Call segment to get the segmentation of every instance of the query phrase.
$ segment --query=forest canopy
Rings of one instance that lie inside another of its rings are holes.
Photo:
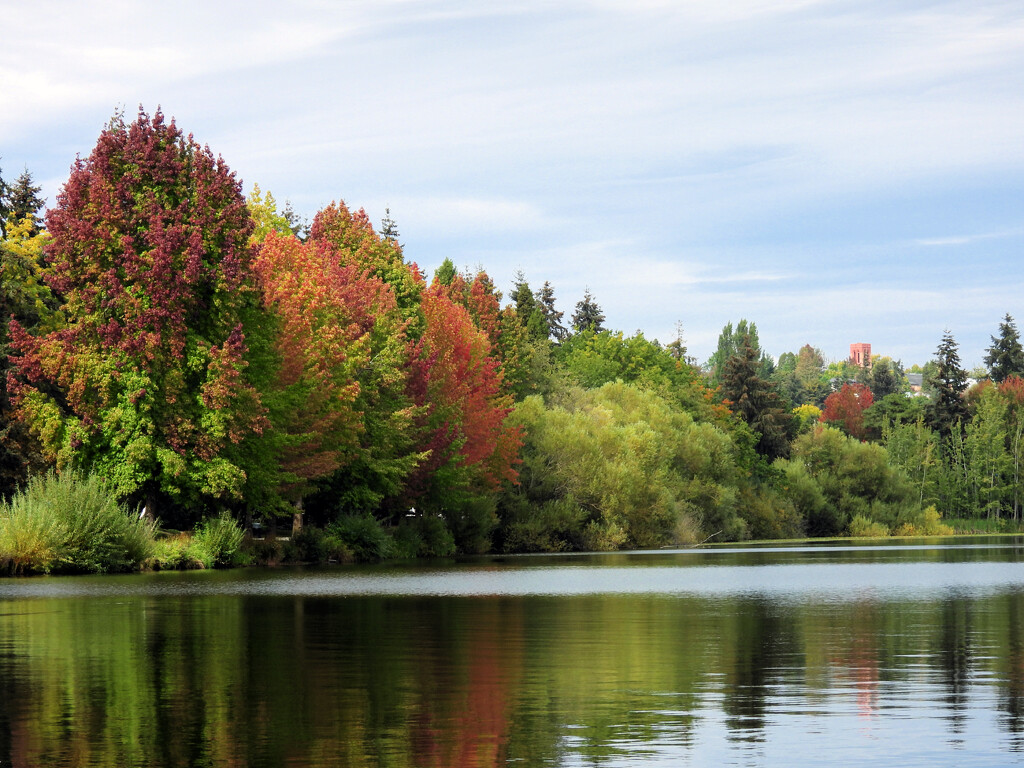
[[[439,545],[421,551],[520,551],[640,548],[762,537],[940,532],[939,515],[1016,523],[1021,513],[1024,445],[1024,358],[1013,317],[1006,315],[992,341],[985,380],[969,389],[953,335],[946,331],[924,376],[923,393],[912,393],[902,362],[877,356],[864,364],[827,360],[812,344],[774,358],[762,348],[755,323],[742,319],[723,328],[716,351],[703,367],[688,356],[681,328],[670,344],[614,330],[589,288],[566,321],[550,281],[535,289],[521,273],[506,298],[482,268],[460,273],[449,260],[430,277],[405,258],[390,211],[378,231],[364,212],[332,200],[306,226],[257,186],[247,197],[229,165],[161,115],[140,111],[133,121],[114,117],[88,156],[77,160],[53,206],[46,210],[28,171],[13,185],[0,181],[0,311],[0,492],[5,497],[47,471],[99,475],[115,498],[181,528],[226,514],[247,522],[293,515],[296,524],[361,525],[392,534],[412,526]]]

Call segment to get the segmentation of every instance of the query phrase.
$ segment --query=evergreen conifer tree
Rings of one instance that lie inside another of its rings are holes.
[[[568,331],[562,323],[564,313],[555,309],[555,299],[553,289],[550,283],[546,280],[537,298],[542,313],[547,325],[549,337],[554,339],[556,343],[563,341],[568,335]]]
[[[721,398],[729,403],[731,409],[758,434],[757,452],[770,460],[788,456],[792,432],[795,426],[787,403],[771,383],[760,376],[759,352],[749,334],[745,334],[740,341],[738,352],[726,361],[720,387]]]
[[[572,319],[572,327],[577,333],[589,330],[598,333],[604,330],[603,325],[605,317],[588,288],[587,288],[581,301],[577,303]]]
[[[385,216],[381,222],[380,236],[398,245],[398,240],[400,236],[397,224],[390,216],[390,209],[386,207],[385,212]]]
[[[31,174],[26,168],[11,185],[6,185],[5,192],[7,215],[16,222],[30,216],[32,224],[29,236],[33,236],[41,230],[38,215],[44,204],[45,200],[38,195],[42,187],[34,184]]]
[[[0,239],[6,239],[7,235],[7,220],[9,212],[9,208],[7,200],[7,185],[3,178],[2,171],[0,167]]]
[[[1011,375],[1024,375],[1024,351],[1021,344],[1018,330],[1012,317],[1007,313],[1003,321],[999,326],[999,337],[991,337],[992,344],[985,358],[985,364],[989,368],[991,379],[999,384]]]
[[[527,331],[530,339],[547,339],[549,334],[547,322],[542,307],[530,288],[522,272],[518,271],[515,276],[515,284],[510,297],[515,304],[515,309],[519,322]]]
[[[967,407],[962,395],[967,383],[967,373],[962,367],[958,352],[958,344],[947,329],[936,351],[935,370],[929,382],[934,392],[932,407],[932,425],[945,439],[955,430],[959,432],[968,420]]]

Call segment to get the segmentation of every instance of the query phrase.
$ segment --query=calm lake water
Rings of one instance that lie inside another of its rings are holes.
[[[416,766],[878,766],[995,766],[1024,764],[1024,540],[1001,538],[905,546],[714,549],[584,556],[479,558],[455,563],[306,570],[205,572],[0,580],[0,766]]]

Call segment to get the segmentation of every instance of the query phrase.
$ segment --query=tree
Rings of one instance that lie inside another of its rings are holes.
[[[749,333],[741,341],[738,353],[726,361],[719,391],[723,402],[738,416],[752,428],[759,437],[755,447],[758,453],[770,459],[787,456],[792,435],[796,428],[793,415],[782,397],[769,381],[760,377],[758,352]]]
[[[0,498],[7,497],[27,481],[31,471],[43,469],[39,447],[26,430],[24,425],[16,419],[7,388],[7,374],[9,367],[8,323],[11,318],[23,328],[38,332],[54,323],[56,306],[51,293],[44,282],[45,268],[43,250],[47,237],[42,231],[34,234],[32,220],[26,217],[19,221],[9,220],[8,236],[0,240]]]
[[[0,239],[5,239],[7,236],[7,220],[10,212],[7,200],[7,192],[8,184],[3,180],[2,169],[0,167]]]
[[[687,353],[687,349],[683,335],[683,326],[681,321],[677,321],[675,327],[676,334],[674,339],[666,345],[666,349],[672,357],[678,361],[689,364],[690,359]]]
[[[562,323],[564,313],[555,309],[555,301],[554,292],[550,282],[546,281],[537,297],[538,303],[546,323],[549,337],[557,343],[564,341],[568,335],[568,331]]]
[[[275,198],[268,190],[265,194],[259,186],[254,184],[253,189],[247,199],[247,204],[254,226],[250,242],[254,245],[263,244],[271,230],[280,234],[293,234],[292,228],[288,220],[283,213],[278,211]]]
[[[985,386],[981,394],[977,412],[966,426],[964,441],[971,495],[977,502],[978,508],[985,510],[990,519],[999,517],[1003,502],[1010,496],[1007,478],[1011,474],[1012,458],[1006,447],[1010,441],[1007,399],[991,384]]]
[[[999,337],[991,337],[992,344],[984,360],[989,369],[991,379],[998,384],[1002,382],[1011,375],[1024,375],[1024,349],[1021,344],[1018,331],[1013,318],[1007,313],[999,326]]]
[[[598,333],[602,331],[605,317],[588,288],[587,288],[581,301],[577,303],[571,322],[573,330],[578,333],[588,330]]]
[[[40,441],[46,458],[60,467],[92,468],[105,476],[120,495],[147,501],[151,512],[160,493],[186,501],[239,498],[247,477],[234,450],[266,425],[261,398],[247,378],[246,326],[255,321],[258,304],[252,273],[251,222],[239,184],[225,163],[165,120],[159,111],[152,117],[141,111],[131,126],[116,116],[102,133],[88,160],[77,160],[55,206],[45,216],[49,234],[47,283],[59,299],[66,326],[33,335],[18,321],[11,324],[13,399],[19,417]]]
[[[866,385],[856,384],[843,384],[839,391],[831,394],[826,398],[823,411],[820,418],[823,423],[829,423],[841,427],[846,433],[855,438],[861,440],[865,439],[864,422],[864,413],[873,403],[873,397],[871,391]]]
[[[926,425],[923,416],[919,416],[915,421],[907,422],[896,420],[888,421],[882,428],[882,442],[886,449],[889,463],[903,471],[918,491],[918,508],[923,509],[927,503],[934,503],[938,497],[939,474],[942,469],[938,434]]]
[[[936,353],[934,373],[928,381],[934,392],[932,407],[932,424],[943,438],[947,437],[955,430],[959,431],[967,423],[968,413],[963,397],[967,376],[961,365],[957,343],[948,329],[944,334]]]
[[[1018,376],[1011,375],[998,385],[998,391],[1007,403],[1007,428],[1008,450],[1012,467],[1009,469],[1012,501],[1012,516],[1014,521],[1018,521],[1020,517],[1024,487],[1022,483],[1022,470],[1024,470],[1024,379]]]
[[[506,421],[513,402],[503,391],[501,369],[486,335],[476,328],[468,311],[448,297],[438,282],[423,293],[424,333],[411,347],[409,392],[422,413],[417,421],[421,431],[418,448],[426,457],[410,477],[409,500],[422,509],[444,514],[461,547],[470,550],[484,548],[497,519],[493,511],[493,495],[503,482],[514,482],[517,476],[515,466],[521,441],[519,429]]]
[[[394,244],[398,244],[398,240],[400,236],[397,224],[391,217],[390,213],[390,209],[386,207],[384,216],[381,222],[380,236]]]
[[[359,511],[373,510],[389,492],[394,495],[418,458],[410,451],[413,410],[405,395],[404,325],[389,285],[352,265],[345,265],[328,242],[302,243],[293,236],[270,232],[255,262],[265,305],[275,320],[275,347],[281,363],[273,387],[266,395],[272,429],[265,435],[276,455],[277,492],[295,504],[301,515],[303,497],[320,481],[343,469],[358,465],[358,471],[351,473],[338,505],[344,509],[359,501]]]
[[[502,498],[503,545],[506,550],[615,549],[625,546],[659,546],[680,541],[699,541],[700,526],[731,539],[744,538],[747,531],[736,510],[734,447],[725,432],[714,425],[697,423],[672,400],[652,390],[617,380],[592,389],[570,388],[552,404],[534,395],[517,405],[514,417],[524,427],[525,441],[520,485],[506,488]]]
[[[603,331],[599,333],[584,332],[574,335],[557,349],[556,356],[566,370],[582,387],[593,388],[616,380],[652,386],[680,387],[692,385],[697,377],[693,367],[678,358],[656,341],[647,340],[641,332],[628,337],[621,332]]]
[[[734,330],[731,322],[726,324],[719,336],[717,349],[708,360],[705,366],[709,373],[709,383],[712,388],[720,384],[725,370],[726,363],[732,358],[741,353],[744,344],[749,343],[755,351],[758,359],[758,373],[762,379],[768,379],[774,372],[774,365],[771,359],[761,350],[758,335],[756,324],[745,319],[741,319]]]
[[[446,258],[435,272],[433,281],[445,286],[450,286],[458,274],[457,270],[454,264],[450,259]]]
[[[38,234],[40,230],[39,212],[45,204],[45,200],[38,195],[42,187],[34,184],[31,174],[26,168],[11,185],[6,185],[6,218],[12,219],[17,222],[27,218],[31,221],[30,235]]]
[[[415,264],[407,264],[404,260],[401,247],[396,242],[380,236],[375,232],[365,211],[361,209],[353,214],[343,202],[333,202],[316,214],[310,229],[309,240],[329,242],[345,265],[355,265],[360,270],[368,270],[371,275],[379,278],[392,287],[400,311],[409,322],[408,334],[417,336],[421,333],[423,320],[420,305],[423,281]]]
[[[887,357],[880,357],[873,362],[868,383],[874,399],[879,400],[889,395],[903,391],[904,372],[900,361],[893,361]]]
[[[542,307],[530,288],[522,272],[516,272],[513,291],[510,297],[514,303],[516,314],[521,325],[525,326],[530,340],[546,340],[549,335],[549,327]]]

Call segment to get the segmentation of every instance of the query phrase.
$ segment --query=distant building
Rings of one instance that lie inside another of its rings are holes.
[[[906,376],[911,392],[915,394],[922,392],[923,386],[923,373],[907,373]]]
[[[850,345],[850,362],[860,367],[867,367],[871,365],[871,343],[854,343]]]

